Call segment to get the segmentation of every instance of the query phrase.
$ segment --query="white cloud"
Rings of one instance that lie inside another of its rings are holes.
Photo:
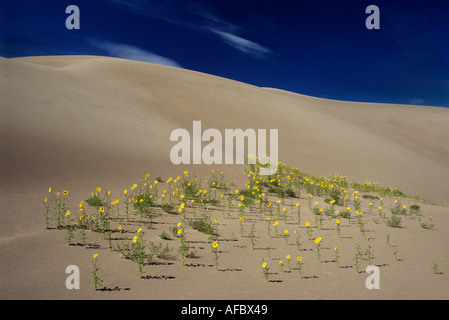
[[[266,58],[270,53],[271,55],[271,50],[263,46],[251,41],[232,34],[227,32],[221,31],[217,29],[213,28],[209,28],[211,31],[221,37],[223,41],[224,41],[229,45],[240,51],[252,56],[260,58]]]
[[[421,105],[425,103],[425,100],[418,98],[412,98],[414,99],[410,99],[409,102],[410,104],[415,105]]]
[[[182,68],[180,64],[173,60],[153,53],[137,47],[125,44],[121,44],[108,41],[95,40],[91,40],[90,43],[95,47],[105,52],[109,55],[114,57],[132,60],[147,62],[162,65],[173,67]]]

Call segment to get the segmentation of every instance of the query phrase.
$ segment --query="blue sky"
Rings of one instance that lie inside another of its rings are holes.
[[[449,1],[345,0],[324,1],[316,0],[279,1],[269,0],[247,1],[230,1],[200,0],[196,1],[116,0],[56,0],[52,1],[0,0],[0,57],[13,57],[39,55],[103,55],[151,62],[208,73],[259,86],[272,87],[324,98],[355,101],[429,105],[449,107]],[[365,27],[366,7],[373,4],[380,8],[380,30],[369,30]],[[80,30],[67,30],[65,8],[70,5],[78,5],[80,12]]]

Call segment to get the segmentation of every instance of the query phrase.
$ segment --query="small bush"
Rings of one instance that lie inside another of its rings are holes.
[[[396,228],[400,227],[401,222],[401,218],[399,217],[395,214],[393,214],[391,218],[391,219],[386,222],[389,227],[393,227]]]

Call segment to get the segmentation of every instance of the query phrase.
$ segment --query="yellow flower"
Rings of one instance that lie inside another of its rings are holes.
[[[128,194],[126,193],[128,192],[126,188],[124,191],[124,194]]]
[[[44,198],[44,203],[47,203],[48,199],[46,198]]]
[[[52,188],[50,187],[48,190],[49,194],[50,193],[52,192]]]
[[[287,260],[290,260],[290,255],[287,254],[286,257]]]
[[[273,226],[277,226],[278,225],[278,221],[276,220],[273,224]]]
[[[101,192],[101,188],[99,186],[96,190],[97,192]]]
[[[296,203],[296,207],[299,207],[299,203]]]
[[[139,228],[137,231],[137,233],[140,233],[142,230],[142,228]]]
[[[265,262],[263,262],[262,267],[263,268],[265,269],[267,267],[267,263]]]
[[[218,223],[218,219],[217,218],[213,221],[216,223]]]
[[[382,210],[382,207],[380,206],[377,208],[380,210]]]
[[[218,246],[218,242],[216,241],[212,243],[213,248],[217,248]]]
[[[244,217],[240,217],[239,219],[241,222],[244,221]]]
[[[314,240],[315,242],[315,243],[319,244],[321,242],[322,238],[320,237],[319,237]]]
[[[133,241],[133,243],[136,243],[137,241],[137,236],[134,236]]]
[[[105,210],[104,207],[100,207],[99,210],[100,213],[104,213]]]
[[[338,218],[336,221],[337,224],[340,224],[340,220]]]
[[[288,229],[284,230],[284,234],[288,234],[288,230],[286,230]]]
[[[407,206],[404,204],[403,207],[405,210]]]
[[[179,228],[182,224],[180,221],[177,225],[178,227]]]
[[[302,257],[300,256],[298,256],[297,259],[298,262],[302,261]]]
[[[307,227],[309,227],[310,223],[308,222],[306,222],[305,225]]]
[[[122,226],[120,224],[119,229],[120,230],[122,230]]]
[[[318,205],[318,201],[315,201],[314,204],[317,205]]]
[[[279,260],[279,264],[283,264],[283,261],[281,260]]]
[[[57,192],[56,195],[59,196],[60,196],[60,192]]]
[[[182,234],[182,229],[178,229],[177,234],[180,235]]]
[[[93,257],[95,260],[97,258],[98,254],[94,254]]]
[[[65,215],[66,217],[70,215],[71,212],[69,211],[67,211]]]
[[[65,189],[63,192],[63,195],[67,195],[68,193],[67,189],[66,191]]]
[[[284,206],[283,211],[286,211],[286,208]]]
[[[267,216],[266,219],[267,221],[270,220],[270,216]]]

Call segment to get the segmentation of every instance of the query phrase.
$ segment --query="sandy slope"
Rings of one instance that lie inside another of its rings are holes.
[[[87,289],[89,285],[88,273],[84,271],[82,283],[86,290],[68,292],[63,285],[65,266],[75,263],[87,269],[91,251],[78,247],[67,248],[63,240],[63,232],[42,230],[42,200],[49,186],[58,190],[69,189],[73,206],[100,186],[118,194],[151,171],[153,177],[177,175],[185,169],[203,175],[211,168],[204,166],[173,166],[168,155],[173,144],[169,140],[170,132],[177,128],[191,129],[193,120],[202,120],[203,129],[216,128],[223,132],[227,128],[279,128],[279,160],[316,175],[342,174],[362,181],[367,179],[394,186],[412,195],[417,194],[434,202],[448,204],[449,178],[449,108],[346,102],[320,99],[269,88],[261,88],[221,78],[185,70],[119,59],[83,56],[31,57],[16,59],[0,58],[1,118],[0,131],[1,165],[1,203],[0,246],[2,254],[0,281],[0,298],[51,298],[72,297],[105,298],[105,296]],[[238,272],[215,272],[204,267],[203,273],[212,284],[228,279],[220,292],[216,292],[207,285],[187,293],[174,290],[178,284],[185,289],[197,282],[200,268],[192,268],[184,278],[182,268],[174,270],[181,283],[167,285],[168,281],[153,281],[157,293],[140,286],[133,265],[120,263],[122,269],[106,268],[117,277],[116,285],[130,290],[111,293],[107,298],[181,298],[185,296],[196,298],[235,298],[231,288],[242,281]],[[448,266],[447,245],[448,209],[429,205],[427,215],[439,216],[440,221],[435,252],[447,252],[440,264],[447,283]],[[308,288],[311,298],[356,297],[370,298],[363,287],[353,295],[351,290],[339,291],[341,279],[336,282],[336,289],[327,292],[312,284]],[[414,285],[402,279],[399,286],[391,286],[391,290],[374,294],[375,298],[395,298],[400,297],[425,298],[430,290],[421,293],[408,288]],[[239,290],[242,298],[257,298],[273,289],[265,288],[258,271],[247,275],[256,282],[258,290],[254,292],[252,281],[244,282]],[[241,165],[216,167],[224,171],[229,181],[245,181]],[[295,286],[281,283],[276,292],[286,292],[288,299],[298,298]],[[111,263],[122,261],[115,253],[104,253]],[[447,290],[432,291],[433,297],[447,298]],[[426,252],[426,244],[421,242],[419,251]],[[417,229],[424,242],[425,236]]]

